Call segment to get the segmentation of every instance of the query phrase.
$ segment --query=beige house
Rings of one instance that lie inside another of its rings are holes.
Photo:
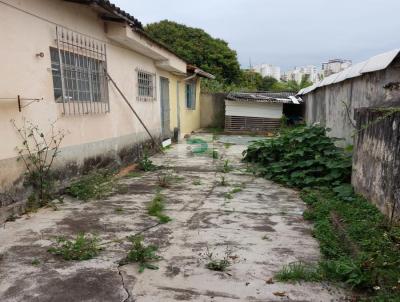
[[[130,110],[120,94],[120,90],[143,121],[152,136],[158,139],[170,138],[173,134],[182,136],[200,127],[199,77],[213,77],[203,71],[188,64],[164,46],[154,41],[145,34],[139,21],[108,1],[102,0],[68,1],[58,0],[0,1],[0,69],[0,193],[10,190],[20,178],[24,168],[16,160],[17,155],[15,147],[22,144],[10,120],[22,123],[23,117],[37,125],[47,132],[51,123],[57,121],[55,126],[68,132],[63,143],[57,166],[78,168],[90,162],[100,162],[110,158],[122,161],[135,158],[149,138],[143,126]],[[2,206],[8,202],[0,200]]]

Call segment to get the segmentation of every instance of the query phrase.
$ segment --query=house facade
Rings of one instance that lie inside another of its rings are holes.
[[[172,137],[174,133],[182,136],[200,127],[200,77],[213,77],[190,65],[165,47],[147,36],[139,21],[108,1],[100,0],[65,1],[61,0],[32,0],[28,1],[7,0],[0,2],[0,36],[2,41],[0,49],[0,132],[1,136],[0,153],[0,193],[12,189],[23,173],[24,167],[16,161],[17,155],[15,148],[22,143],[10,120],[14,120],[20,126],[25,118],[47,132],[54,121],[56,129],[63,129],[67,134],[61,146],[61,152],[56,163],[57,167],[80,167],[89,162],[100,162],[109,158],[124,161],[126,157],[132,157],[142,149],[150,137],[141,123],[133,114],[123,99],[121,92],[137,113],[153,137],[160,140]]]

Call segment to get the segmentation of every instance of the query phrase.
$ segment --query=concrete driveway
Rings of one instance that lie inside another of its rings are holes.
[[[182,143],[174,146],[165,153],[152,157],[155,164],[165,166],[161,171],[146,172],[138,177],[126,177],[119,180],[119,185],[110,197],[85,203],[67,198],[57,211],[46,209],[6,224],[0,229],[0,301],[163,301],[345,301],[343,290],[320,283],[280,283],[269,279],[285,265],[295,261],[316,262],[320,258],[318,245],[311,235],[311,226],[301,218],[305,206],[296,192],[261,178],[256,178],[246,171],[246,166],[240,161],[245,145],[231,145],[232,138],[220,137],[220,142],[212,143],[212,135],[200,134],[195,136],[208,141],[208,147],[217,149],[220,159],[213,159],[207,151],[202,154],[193,154],[199,149],[198,145]],[[105,242],[109,242],[99,256],[91,260],[79,262],[63,260],[46,252],[55,236],[74,236],[79,232],[95,233]],[[118,267],[118,261],[125,257],[129,247],[129,242],[116,240],[141,232],[146,242],[159,245],[159,254],[163,258],[157,263],[159,270],[146,270],[140,274],[136,263]],[[157,219],[147,214],[146,206],[156,195],[159,173],[174,175],[170,187],[161,191],[166,198],[167,208],[166,212],[173,220],[166,224],[159,224]],[[207,250],[217,258],[227,256],[231,264],[226,272],[218,272],[207,269]],[[234,169],[228,173],[218,172],[226,159]],[[233,138],[236,143],[249,141],[241,138]],[[219,185],[223,178],[230,186]]]

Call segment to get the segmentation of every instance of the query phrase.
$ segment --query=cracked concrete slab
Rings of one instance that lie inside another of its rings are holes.
[[[246,164],[241,162],[241,154],[250,138],[234,137],[221,137],[219,142],[212,142],[212,135],[200,134],[195,136],[208,142],[208,148],[218,150],[219,158],[214,160],[207,151],[203,154],[192,154],[196,146],[184,142],[173,146],[170,150],[152,157],[153,163],[165,167],[159,171],[143,173],[136,177],[120,178],[118,187],[110,197],[86,203],[67,198],[57,211],[45,209],[6,224],[0,231],[0,301],[176,301],[345,301],[346,292],[342,289],[323,283],[267,283],[269,279],[286,264],[297,261],[316,263],[320,257],[318,244],[311,235],[312,228],[302,217],[305,206],[295,191],[254,176],[246,172]],[[68,262],[49,254],[47,250],[57,235],[74,236],[79,232],[97,234],[102,241],[109,243],[97,258],[81,262]],[[136,263],[118,267],[118,262],[126,256],[129,246],[127,241],[115,241],[139,233],[143,234],[146,242],[159,246],[159,254],[163,259],[157,263],[159,270],[146,270],[139,274]],[[148,216],[146,206],[157,193],[159,173],[168,173],[174,176],[170,186],[161,191],[166,198],[166,213],[173,220],[166,224],[159,224],[157,218]],[[206,268],[207,250],[222,258],[228,248],[232,264],[226,272],[214,272]],[[218,172],[226,159],[233,168],[230,173]],[[229,185],[220,185],[223,176]]]

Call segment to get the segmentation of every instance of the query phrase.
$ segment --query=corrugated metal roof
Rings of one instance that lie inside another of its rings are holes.
[[[367,61],[365,65],[362,69],[361,73],[365,73],[372,72],[384,69],[386,69],[399,53],[400,49],[396,49],[391,51],[377,55],[373,57],[368,60]]]
[[[321,81],[309,87],[303,89],[299,91],[297,95],[304,95],[318,88],[341,82],[348,79],[357,77],[362,75],[366,73],[373,72],[381,70],[386,69],[399,54],[400,53],[400,49],[396,49],[391,51],[380,54],[372,57],[365,61],[356,64],[338,73],[329,76],[325,78]]]
[[[295,93],[287,92],[253,92],[255,93],[249,92],[232,92],[227,95],[226,100],[237,101],[259,102],[270,103],[287,103],[298,104],[302,102],[301,98],[295,96]]]

